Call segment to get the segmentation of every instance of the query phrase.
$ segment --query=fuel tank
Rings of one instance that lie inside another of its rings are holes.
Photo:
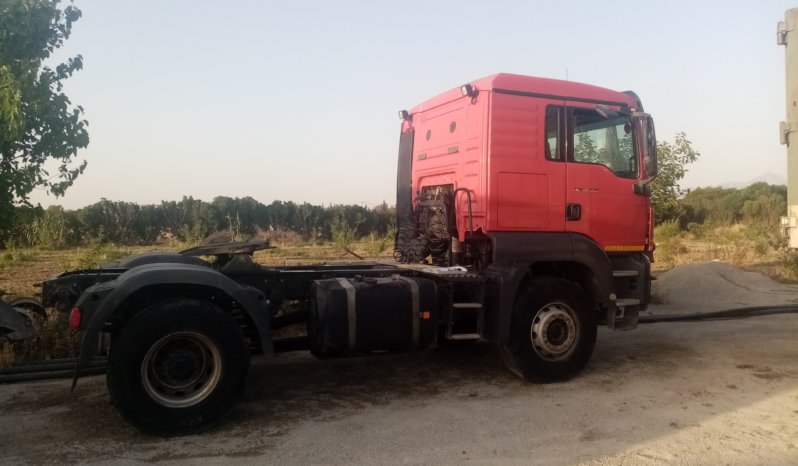
[[[318,356],[335,356],[365,352],[420,349],[434,342],[436,334],[437,290],[436,284],[429,279],[396,275],[388,278],[344,278],[317,280],[312,284],[310,313],[308,321],[308,334],[311,351]]]

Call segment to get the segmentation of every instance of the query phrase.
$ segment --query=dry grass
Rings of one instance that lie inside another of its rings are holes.
[[[0,368],[10,367],[15,361],[15,354],[13,348],[10,343],[4,342],[0,342]]]
[[[762,273],[778,281],[792,283],[798,281],[798,260],[784,248],[780,247],[778,239],[757,233],[744,225],[737,225],[710,228],[702,226],[701,230],[683,231],[667,227],[658,227],[655,232],[655,239],[657,246],[655,253],[655,261],[652,267],[655,274],[661,273],[678,265],[719,260],[728,263],[742,269]]]
[[[156,246],[118,248],[111,245],[98,243],[68,250],[17,250],[12,257],[9,251],[0,251],[0,258],[8,257],[0,263],[0,291],[7,293],[6,299],[38,295],[41,291],[38,284],[62,272],[79,268],[92,268],[103,262],[113,262],[126,255],[157,251],[175,251],[185,248],[185,244],[172,242]],[[13,344],[0,342],[0,367],[31,360],[59,358],[75,356],[79,337],[69,329],[64,315],[51,314],[45,322],[35,322],[36,336],[24,342]],[[255,252],[254,260],[260,264],[273,266],[344,262],[360,260],[344,251],[334,243],[311,244],[303,242],[296,236],[281,234],[277,240],[282,242],[282,247]],[[369,260],[389,258],[385,250],[389,245],[381,238],[367,238],[350,245],[353,252]]]
[[[697,232],[684,232],[672,227],[658,228],[655,235],[658,245],[652,272],[659,274],[677,265],[716,260],[721,260],[746,270],[760,272],[782,282],[798,282],[798,256],[791,255],[762,243],[761,238],[747,232],[743,226],[731,226]],[[92,267],[101,262],[117,260],[124,255],[156,251],[178,251],[186,245],[175,243],[153,246],[116,248],[112,246],[98,244],[71,250],[50,250],[0,251],[0,289],[11,296],[36,296],[41,290],[35,285],[63,271],[81,267]],[[77,337],[70,332],[63,316],[51,315],[48,320],[37,324],[37,337],[13,347],[6,343],[0,343],[0,367],[27,360],[75,356]],[[254,261],[269,266],[282,266],[348,262],[360,260],[342,250],[339,243],[329,242],[316,244],[301,241],[296,235],[280,234],[271,241],[277,248],[255,252]],[[391,258],[392,241],[377,237],[369,237],[348,245],[353,252],[368,260],[382,260]]]

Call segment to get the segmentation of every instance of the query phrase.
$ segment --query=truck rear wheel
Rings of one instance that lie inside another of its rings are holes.
[[[162,302],[152,305],[134,317],[114,336],[109,355],[106,379],[112,400],[123,417],[142,431],[158,435],[176,435],[196,432],[207,428],[224,415],[243,391],[249,364],[250,352],[241,329],[231,317],[212,303],[198,300],[185,299]]]
[[[553,382],[566,380],[576,375],[586,365],[594,349],[596,338],[596,325],[589,301],[579,285],[561,278],[550,277],[536,279],[527,285],[523,285],[517,297],[512,319],[509,344],[500,348],[503,357],[511,371],[525,379],[537,382]]]

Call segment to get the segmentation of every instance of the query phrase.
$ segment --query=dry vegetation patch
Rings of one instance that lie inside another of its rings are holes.
[[[788,250],[778,236],[759,231],[751,226],[740,224],[713,227],[693,224],[687,231],[681,230],[676,222],[666,222],[656,228],[654,237],[657,247],[654,255],[655,261],[652,267],[656,276],[678,265],[717,261],[725,262],[741,269],[760,272],[778,281],[789,283],[798,282],[798,256]]]

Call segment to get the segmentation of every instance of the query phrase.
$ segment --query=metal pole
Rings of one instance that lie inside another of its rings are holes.
[[[798,249],[798,131],[798,89],[798,7],[786,11],[784,21],[778,23],[777,36],[777,44],[785,46],[786,78],[786,116],[787,120],[780,123],[780,135],[781,143],[787,145],[788,205],[787,217],[782,217],[782,226],[787,230],[789,237],[789,248]]]

